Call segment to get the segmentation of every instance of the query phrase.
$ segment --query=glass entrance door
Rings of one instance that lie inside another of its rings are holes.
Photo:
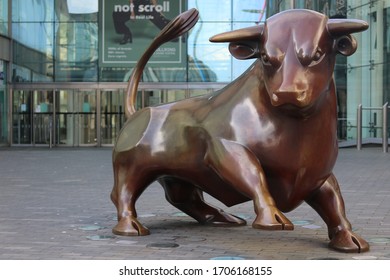
[[[125,121],[125,97],[124,90],[108,90],[101,92],[101,106],[100,110],[101,116],[100,121],[101,119],[101,145],[110,145],[114,144],[116,138]]]
[[[58,90],[54,92],[50,90],[15,90],[13,94],[12,117],[12,145],[58,145],[71,146],[97,145],[97,136],[96,121],[97,117],[96,106],[96,91]]]
[[[32,144],[32,121],[33,119],[32,114],[33,110],[32,99],[33,91],[28,91],[21,90],[19,91],[14,91],[13,95],[12,118],[12,138],[13,144]]]
[[[93,89],[93,91],[77,91],[75,96],[76,98],[76,102],[75,106],[77,111],[76,127],[77,131],[78,145],[97,145],[97,118],[96,93]]]
[[[42,145],[49,145],[52,135],[53,111],[53,91],[41,90],[27,91],[21,90],[19,91],[15,91],[13,95],[13,109],[12,113],[13,131],[13,144]]]
[[[97,145],[96,118],[96,91],[60,90],[56,92],[55,128],[55,145],[74,146],[93,145]]]
[[[49,145],[52,138],[52,133],[53,111],[53,91],[41,90],[43,91],[34,91],[33,94],[33,145]]]
[[[74,146],[76,141],[75,140],[75,122],[77,114],[75,108],[74,94],[73,90],[60,90],[56,92],[56,99],[55,129],[55,136],[54,145]]]
[[[8,122],[7,97],[7,93],[4,87],[2,89],[0,84],[0,145],[3,144],[7,143],[8,139]]]

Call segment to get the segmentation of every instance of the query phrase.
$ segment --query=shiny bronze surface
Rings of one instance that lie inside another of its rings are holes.
[[[336,129],[337,123],[337,111],[333,72],[336,54],[351,55],[357,49],[356,39],[350,34],[368,29],[368,24],[360,20],[342,19],[330,19],[319,13],[307,10],[288,10],[269,18],[265,24],[212,36],[212,42],[230,42],[229,49],[232,55],[239,59],[255,59],[254,64],[241,76],[223,89],[207,95],[135,111],[134,105],[138,82],[145,64],[153,51],[163,42],[173,38],[163,34],[182,34],[194,25],[198,15],[194,8],[175,19],[156,39],[136,67],[129,83],[127,107],[128,119],[119,136],[113,151],[114,185],[111,195],[112,200],[117,208],[118,223],[113,229],[113,233],[121,235],[147,235],[150,231],[138,221],[135,206],[136,201],[149,184],[158,180],[164,188],[167,200],[173,205],[203,224],[232,226],[245,225],[245,221],[212,206],[204,202],[203,191],[229,206],[252,200],[256,217],[252,224],[254,228],[273,230],[293,230],[293,225],[282,212],[291,211],[305,201],[315,209],[327,224],[331,248],[346,252],[361,252],[369,250],[369,245],[365,240],[353,232],[345,214],[344,202],[336,179],[332,172],[338,153]]]

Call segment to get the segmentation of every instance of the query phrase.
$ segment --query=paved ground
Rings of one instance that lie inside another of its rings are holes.
[[[383,154],[379,146],[358,151],[354,149],[341,149],[335,171],[340,183],[346,204],[348,216],[356,231],[370,242],[371,250],[363,254],[345,254],[327,249],[327,233],[325,225],[314,210],[304,204],[286,215],[295,223],[295,230],[286,232],[256,230],[249,227],[254,218],[252,203],[249,202],[229,209],[208,197],[209,201],[222,207],[226,210],[247,219],[248,226],[236,228],[219,228],[202,226],[180,212],[166,201],[161,187],[156,184],[151,185],[141,197],[137,205],[140,219],[151,231],[152,235],[144,237],[119,237],[112,234],[111,229],[115,224],[115,209],[109,198],[112,185],[111,150],[107,148],[70,149],[56,148],[51,150],[44,148],[27,149],[12,148],[0,149],[0,259],[201,259],[224,258],[267,259],[390,259],[390,154]]]

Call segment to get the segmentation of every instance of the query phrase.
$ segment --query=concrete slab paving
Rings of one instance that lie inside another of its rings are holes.
[[[163,190],[157,183],[153,183],[138,200],[137,207],[141,222],[151,230],[151,235],[140,237],[125,237],[112,235],[111,230],[116,223],[116,210],[109,197],[113,181],[110,148],[0,148],[0,259],[23,260],[56,259],[64,260],[101,259],[175,259],[179,260],[227,258],[280,260],[293,259],[390,259],[390,154],[383,154],[380,147],[369,147],[361,151],[351,148],[340,149],[339,157],[334,171],[339,181],[346,205],[347,215],[357,233],[370,242],[371,251],[361,254],[346,254],[327,249],[328,238],[326,226],[316,212],[305,203],[285,215],[296,224],[294,231],[266,231],[251,229],[251,224],[255,216],[251,202],[228,208],[207,195],[207,200],[227,211],[245,218],[249,222],[247,226],[232,228],[211,227],[201,225],[172,206],[165,200]]]

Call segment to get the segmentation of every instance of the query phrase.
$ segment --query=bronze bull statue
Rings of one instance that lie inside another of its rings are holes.
[[[255,63],[241,76],[221,90],[206,95],[136,111],[134,106],[139,81],[146,62],[158,46],[188,31],[197,22],[198,13],[194,8],[180,15],[165,27],[139,61],[131,76],[127,92],[127,120],[117,140],[113,152],[114,186],[110,197],[117,208],[118,224],[112,229],[115,235],[147,235],[150,231],[138,221],[135,204],[142,192],[154,181],[158,180],[164,188],[167,201],[202,224],[223,225],[246,225],[245,221],[212,206],[204,202],[203,191],[229,206],[253,200],[256,217],[252,226],[259,229],[274,230],[292,230],[294,226],[282,212],[291,211],[305,201],[317,211],[327,225],[331,248],[346,252],[362,252],[370,250],[368,243],[352,231],[350,222],[346,218],[344,204],[337,180],[332,172],[338,152],[338,145],[336,132],[337,120],[336,96],[333,72],[337,53],[348,56],[355,52],[357,44],[351,33],[363,31],[369,27],[365,21],[350,19],[329,19],[322,14],[307,10],[289,10],[270,17],[265,24],[224,33],[211,37],[211,42],[230,42],[229,49],[232,55],[239,59],[256,59]]]

